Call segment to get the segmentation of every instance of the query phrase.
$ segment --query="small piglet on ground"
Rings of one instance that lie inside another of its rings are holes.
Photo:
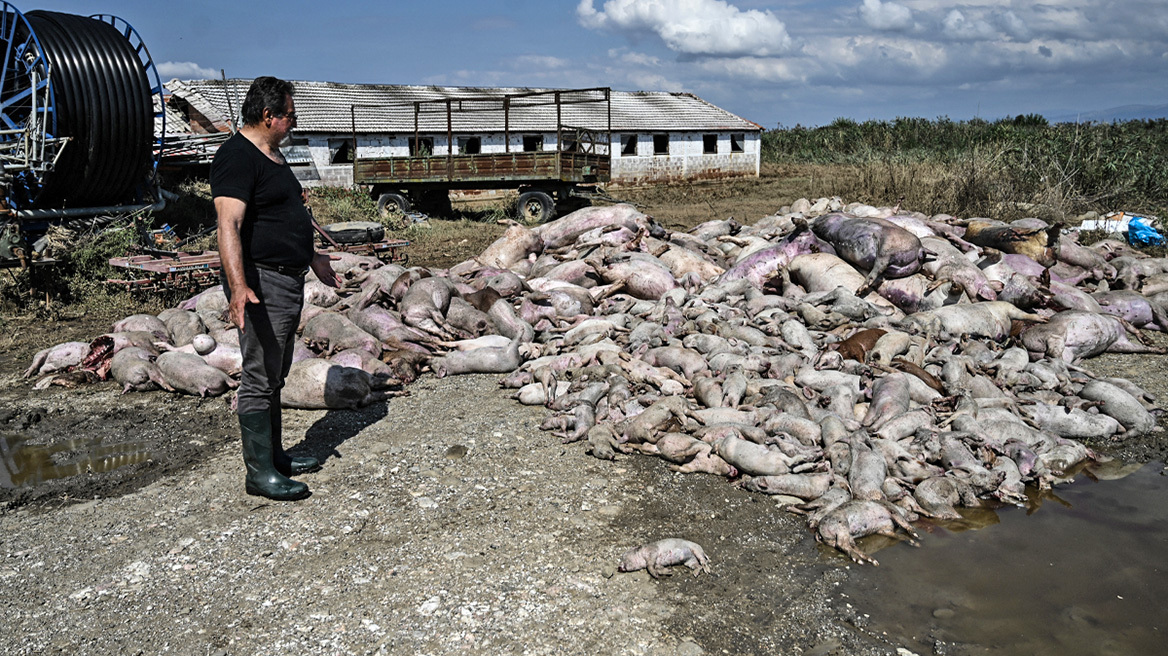
[[[696,576],[703,572],[710,573],[709,560],[702,547],[693,542],[677,538],[668,538],[634,548],[625,553],[622,557],[618,568],[619,572],[629,572],[646,569],[653,578],[671,575],[666,568],[675,565],[684,565],[692,570]]]

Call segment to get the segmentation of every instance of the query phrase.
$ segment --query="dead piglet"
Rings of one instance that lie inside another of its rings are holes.
[[[472,337],[447,325],[444,316],[455,293],[453,284],[444,278],[428,277],[419,280],[410,285],[399,305],[403,320],[408,325],[414,327],[448,341],[459,338]]]
[[[973,453],[965,442],[964,438],[973,438],[973,434],[957,432],[949,432],[938,435],[940,450],[938,455],[940,463],[954,475],[962,478],[972,486],[976,494],[985,494],[997,489],[1003,479],[1002,472],[992,472],[985,467],[985,463]],[[995,429],[994,422],[983,422],[987,432],[992,433]],[[1029,428],[1019,421],[1015,430],[1019,433]]]
[[[352,348],[336,352],[327,359],[336,365],[361,369],[376,377],[396,383],[402,382],[396,376],[394,371],[378,357],[364,349]]]
[[[37,352],[34,356],[32,363],[23,376],[27,378],[37,375],[56,373],[79,365],[89,354],[91,349],[90,344],[83,342],[66,342]]]
[[[564,444],[573,443],[585,439],[589,430],[596,425],[596,412],[594,404],[584,403],[578,403],[569,411],[556,415],[549,416],[539,428],[546,430],[559,429],[554,434],[559,437]]]
[[[984,272],[971,261],[947,239],[933,236],[920,238],[925,252],[931,256],[929,260],[923,263],[922,269],[936,282],[949,281],[958,285],[970,301],[976,302],[980,300],[994,301],[998,300],[996,292]]]
[[[1111,315],[1120,317],[1137,328],[1149,328],[1155,330],[1168,332],[1168,314],[1161,303],[1154,299],[1149,298],[1138,292],[1129,290],[1114,290],[1106,292],[1097,292],[1091,295],[1098,303],[1102,312]]]
[[[851,501],[851,496],[845,485],[829,488],[822,496],[801,504],[787,506],[788,510],[796,514],[807,515],[809,528],[816,529],[824,517],[847,502]]]
[[[1070,363],[1106,352],[1121,353],[1165,353],[1163,348],[1143,345],[1128,338],[1128,332],[1122,320],[1116,317],[1075,310],[1067,310],[1056,314],[1045,324],[1030,327],[1021,333],[1019,340],[1030,353],[1032,358],[1039,359],[1043,357],[1060,358]]]
[[[835,350],[839,352],[843,358],[852,360],[862,363],[866,362],[868,354],[874,347],[879,339],[888,332],[881,329],[861,329],[844,340],[833,345]]]
[[[919,537],[911,525],[901,514],[901,510],[887,501],[853,500],[845,503],[823,517],[817,528],[817,539],[823,543],[841,550],[853,559],[856,563],[878,565],[875,559],[859,550],[855,543],[856,538],[877,534],[899,540],[904,540],[914,546],[920,546],[913,538]],[[911,538],[905,538],[894,531],[898,527],[905,531]]]
[[[445,322],[450,326],[473,337],[487,334],[493,331],[494,323],[486,313],[479,310],[459,296],[453,296],[445,314]]]
[[[625,422],[621,428],[626,441],[633,443],[656,442],[658,434],[686,427],[689,419],[697,419],[684,396],[667,396],[651,404],[643,411]]]
[[[945,520],[959,520],[963,518],[954,508],[959,505],[963,507],[980,507],[976,492],[967,482],[959,478],[950,476],[933,476],[918,483],[913,495],[924,514],[933,518]]]
[[[692,380],[697,374],[709,371],[709,365],[701,353],[690,348],[671,346],[667,346],[648,350],[642,357],[650,365],[669,368],[683,377],[688,381]]]
[[[474,373],[493,373],[497,374],[510,373],[517,369],[523,362],[518,340],[514,340],[506,347],[488,347],[465,351],[456,351],[430,361],[430,367],[439,378],[451,375]]]
[[[177,309],[169,309],[162,312],[157,317],[165,323],[172,344],[179,346],[190,344],[195,335],[205,334],[207,330],[197,312]]]
[[[1119,421],[1131,435],[1139,435],[1155,429],[1157,425],[1156,417],[1146,409],[1139,399],[1123,388],[1103,380],[1093,380],[1083,387],[1078,396],[1086,400],[1100,402],[1099,411]]]
[[[217,343],[210,336],[200,335],[195,337],[191,344],[168,350],[193,354],[200,356],[209,365],[224,372],[230,376],[237,376],[242,371],[242,355],[239,346],[226,343]],[[204,339],[210,343],[209,349],[202,345]]]
[[[507,269],[525,258],[530,254],[539,254],[544,249],[544,243],[537,233],[519,224],[515,224],[508,227],[502,236],[492,243],[479,255],[475,259],[485,267],[500,269]]]
[[[1020,506],[1024,506],[1028,499],[1019,465],[1012,458],[1002,455],[998,455],[994,458],[991,471],[1001,473],[1003,477],[1002,483],[991,495],[1003,502]]]
[[[818,218],[811,225],[812,230],[819,238],[831,243],[840,257],[857,267],[869,271],[863,285],[855,291],[857,296],[863,296],[877,287],[881,278],[896,278],[911,275],[920,269],[923,252],[920,240],[910,232],[892,223],[882,219],[853,217],[843,214],[829,214]]]
[[[159,388],[165,389],[171,392],[175,391],[166,381],[161,371],[154,362],[155,356],[141,348],[132,346],[122,349],[113,355],[110,361],[110,372],[116,381],[123,386],[123,394],[132,390],[141,392]]]
[[[142,331],[149,332],[155,335],[160,339],[165,340],[169,339],[170,335],[165,322],[154,315],[148,314],[136,314],[127,317],[113,324],[111,332],[119,332]]]
[[[647,300],[656,300],[662,297],[665,293],[678,287],[677,281],[668,266],[652,257],[653,261],[639,258],[602,263],[591,261],[597,274],[611,286],[607,294],[623,291],[636,298]]]
[[[703,572],[710,573],[708,557],[700,546],[690,541],[677,538],[670,538],[661,540],[629,550],[622,557],[618,566],[619,572],[629,572],[646,569],[653,578],[670,575],[667,568],[676,565],[683,565],[692,570],[695,576]]]
[[[737,470],[714,453],[712,445],[684,433],[669,432],[661,436],[655,444],[630,445],[629,447],[651,455],[656,455],[671,463],[668,468],[679,473],[708,473],[723,476],[733,477],[737,475]]]
[[[745,477],[740,481],[739,486],[749,491],[758,492],[770,495],[784,495],[797,497],[805,501],[810,501],[818,498],[827,493],[835,480],[835,474],[828,472],[805,474],[789,474],[751,477]]]
[[[359,310],[355,308],[347,313],[347,317],[358,327],[383,342],[395,340],[403,342],[411,342],[431,347],[435,345],[435,336],[415,328],[405,325],[398,314],[377,305],[371,305]]]
[[[876,430],[881,428],[889,421],[906,413],[910,405],[910,395],[909,378],[907,374],[897,372],[886,375],[877,380],[873,387],[872,398],[868,411],[861,422],[862,426]]]
[[[523,343],[528,343],[534,341],[534,330],[531,324],[523,320],[515,311],[510,302],[505,299],[500,299],[494,302],[486,313],[491,320],[496,332],[510,339],[516,339]]]
[[[853,497],[857,499],[865,499],[879,501],[886,499],[883,489],[885,480],[888,476],[888,466],[882,453],[873,449],[866,444],[863,433],[854,433],[850,440],[850,464],[846,475],[849,488]]]
[[[174,351],[169,351],[158,356],[156,363],[167,383],[177,391],[199,397],[217,396],[237,387],[239,384],[222,371],[209,365],[199,355]]]
[[[754,476],[762,476],[788,474],[796,460],[783,453],[777,446],[757,444],[737,437],[732,434],[723,434],[712,443],[716,454],[743,474]]]
[[[1085,439],[1104,439],[1122,431],[1119,420],[1105,414],[1092,414],[1078,408],[1069,408],[1037,402],[1022,407],[1025,414],[1042,429],[1064,438]]]
[[[610,206],[585,207],[558,219],[533,228],[532,232],[539,236],[546,250],[571,245],[581,235],[592,230],[605,227],[622,227],[635,232],[648,225],[650,219],[630,204],[619,204]]]
[[[362,348],[375,356],[380,355],[382,346],[379,339],[363,330],[343,315],[333,312],[323,312],[309,320],[303,331],[304,342],[319,353],[328,355],[352,348]]]
[[[779,272],[784,270],[796,256],[813,253],[818,250],[818,240],[812,232],[805,227],[785,238],[777,244],[751,253],[739,259],[717,279],[717,285],[740,280],[746,280],[757,289],[762,289],[767,282]]]
[[[590,428],[586,435],[586,453],[599,459],[613,461],[617,452],[624,453],[628,451],[620,444],[619,437],[611,425],[606,423],[598,423]]]
[[[282,407],[306,409],[356,409],[393,396],[400,396],[409,392],[394,392],[378,388],[385,383],[379,383],[375,377],[358,368],[340,366],[319,358],[313,358],[293,363],[281,394]]]
[[[1000,301],[986,301],[973,304],[944,306],[935,310],[919,312],[909,315],[902,323],[906,329],[927,333],[937,331],[943,339],[968,335],[996,340],[1002,340],[1011,334],[1012,321],[1016,320],[1037,323],[1043,323],[1047,320],[1041,316],[1024,312],[1011,303]]]

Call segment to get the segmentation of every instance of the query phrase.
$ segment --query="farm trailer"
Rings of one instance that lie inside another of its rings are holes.
[[[533,224],[590,203],[592,198],[608,198],[599,185],[609,181],[611,168],[611,90],[604,88],[531,92],[479,98],[447,98],[413,102],[414,127],[408,156],[372,157],[353,157],[353,179],[356,184],[367,185],[381,212],[394,208],[406,213],[416,206],[447,207],[451,190],[513,189],[518,191],[517,218]],[[485,124],[502,129],[502,151],[488,152],[455,152],[455,137],[462,137],[464,145],[477,137],[469,128]],[[435,111],[445,113],[444,128],[447,153],[434,153]],[[513,144],[513,135],[555,131],[554,149],[544,150],[542,138]],[[356,153],[357,115],[362,106],[352,105],[353,152]]]

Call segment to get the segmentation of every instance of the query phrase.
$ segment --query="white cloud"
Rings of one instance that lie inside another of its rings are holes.
[[[1015,40],[1024,42],[1031,40],[1031,32],[1027,24],[1012,11],[1006,11],[997,17],[998,22],[1003,32]]]
[[[952,39],[965,41],[986,40],[993,39],[997,34],[993,27],[986,21],[975,19],[968,19],[960,10],[953,9],[942,22],[944,34]]]
[[[621,49],[611,49],[607,52],[610,58],[619,60],[625,63],[649,67],[655,67],[660,65],[660,59],[654,56],[643,53],[628,51]]]
[[[593,5],[593,0],[581,0],[577,8],[577,16],[584,26],[593,29],[609,29],[637,37],[649,32],[660,38],[670,50],[686,55],[738,57],[743,56],[775,56],[788,52],[793,45],[783,22],[768,11],[742,10],[722,0],[607,0],[599,12]]]
[[[216,79],[220,76],[219,71],[209,68],[204,68],[193,62],[172,62],[168,61],[157,64],[157,68],[160,78],[165,79],[171,79],[175,78],[184,79]]]
[[[910,29],[913,25],[913,15],[910,9],[902,5],[892,2],[882,2],[878,0],[864,0],[860,10],[860,14],[866,24],[874,29],[893,31]]]
[[[530,55],[524,55],[516,58],[515,62],[518,66],[523,67],[546,69],[560,69],[566,67],[569,62],[564,59],[552,56]]]

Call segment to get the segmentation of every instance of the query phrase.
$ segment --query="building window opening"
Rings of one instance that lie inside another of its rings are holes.
[[[538,152],[543,150],[543,135],[523,135],[523,152]]]
[[[434,150],[434,142],[432,137],[423,137],[419,138],[410,138],[409,145],[409,156],[415,156],[425,157],[433,155]]]
[[[637,143],[638,139],[636,134],[629,134],[621,136],[621,156],[637,156]]]
[[[718,151],[718,140],[716,134],[703,134],[703,154],[716,154]]]
[[[654,134],[653,137],[654,155],[669,155],[669,136],[666,132],[662,134]]]
[[[737,134],[731,134],[731,152],[738,153],[744,152],[744,134],[739,133]]]
[[[481,153],[481,138],[476,136],[474,137],[462,137],[458,139],[458,146],[460,154],[477,154]]]
[[[329,139],[328,143],[330,155],[330,164],[349,164],[353,162],[353,156],[351,150],[351,139]]]

